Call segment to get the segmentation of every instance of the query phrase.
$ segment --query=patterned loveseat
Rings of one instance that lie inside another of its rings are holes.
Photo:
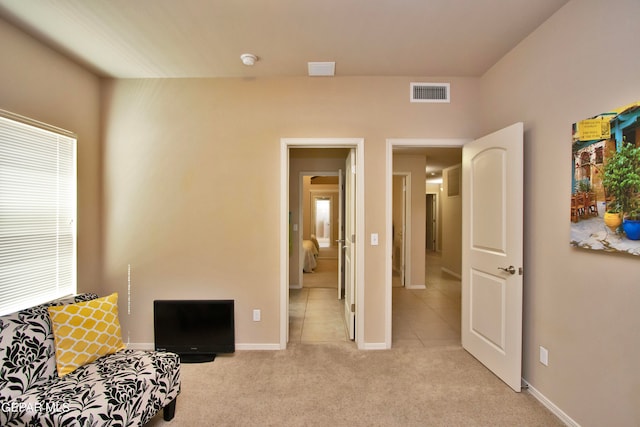
[[[162,409],[165,421],[172,420],[175,411],[176,399],[180,391],[180,364],[178,356],[172,353],[124,349],[112,354],[101,357],[61,377],[57,374],[55,343],[48,307],[93,300],[98,296],[94,294],[82,294],[75,297],[41,305],[0,317],[0,426],[140,426],[146,423]]]

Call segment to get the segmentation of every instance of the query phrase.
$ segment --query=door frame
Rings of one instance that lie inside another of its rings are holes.
[[[439,247],[440,243],[440,239],[438,237],[438,228],[440,224],[439,211],[439,202],[438,198],[439,194],[434,192],[426,192],[425,196],[433,196],[433,203],[435,212],[433,214],[435,225],[435,230],[433,230],[433,235],[434,233],[433,240],[434,240],[433,247],[433,252],[440,252]],[[429,226],[434,227],[433,224],[426,224]],[[425,202],[426,204],[426,199]]]
[[[411,208],[412,204],[411,195],[411,172],[393,172],[391,176],[399,176],[403,177],[404,192],[403,196],[402,205],[403,213],[402,262],[403,262],[401,275],[403,280],[402,287],[409,289],[413,287],[412,284],[411,239],[411,225],[412,221]],[[393,204],[393,186],[392,188],[391,199]],[[393,214],[393,205],[392,207],[392,216]],[[393,247],[392,249],[392,256],[393,254]]]
[[[391,261],[392,249],[392,191],[393,161],[393,149],[403,147],[431,147],[436,148],[440,147],[459,148],[473,140],[470,138],[390,138],[386,140],[386,162],[385,175],[386,179],[385,198],[385,213],[386,221],[385,240],[386,244],[385,251],[386,255],[385,260],[385,340],[384,345],[386,349],[390,349],[392,345],[392,265]]]
[[[315,220],[317,211],[316,210],[317,206],[316,204],[317,200],[328,200],[330,208],[329,211],[330,218],[329,233],[330,247],[336,243],[333,237],[335,224],[333,224],[333,220],[334,214],[338,208],[335,206],[338,192],[337,188],[336,190],[310,190],[311,212],[310,218],[315,221],[313,221],[311,230],[314,231],[310,234],[314,234],[318,237]],[[318,175],[321,176],[337,176],[337,172],[332,175]]]
[[[364,138],[280,138],[280,145],[280,288],[279,292],[280,306],[280,349],[286,349],[289,336],[289,193],[290,168],[289,155],[290,148],[354,148],[356,155],[356,234],[357,238],[356,243],[355,295],[356,299],[356,332],[355,341],[358,348],[364,348],[364,318],[365,314],[364,291],[364,223]]]

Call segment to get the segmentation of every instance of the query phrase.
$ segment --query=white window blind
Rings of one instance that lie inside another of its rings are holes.
[[[0,315],[76,293],[76,140],[75,135],[0,110]]]

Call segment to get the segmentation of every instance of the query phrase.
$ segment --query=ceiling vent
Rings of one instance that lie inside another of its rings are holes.
[[[335,76],[335,62],[308,62],[308,76]]]
[[[410,83],[410,102],[433,103],[450,103],[450,83]]]

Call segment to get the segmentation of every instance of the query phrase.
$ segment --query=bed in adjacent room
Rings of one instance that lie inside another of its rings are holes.
[[[311,235],[311,238],[308,240],[304,239],[302,243],[303,251],[303,272],[307,273],[311,273],[316,268],[317,264],[317,260],[319,253],[319,245],[315,235]]]

